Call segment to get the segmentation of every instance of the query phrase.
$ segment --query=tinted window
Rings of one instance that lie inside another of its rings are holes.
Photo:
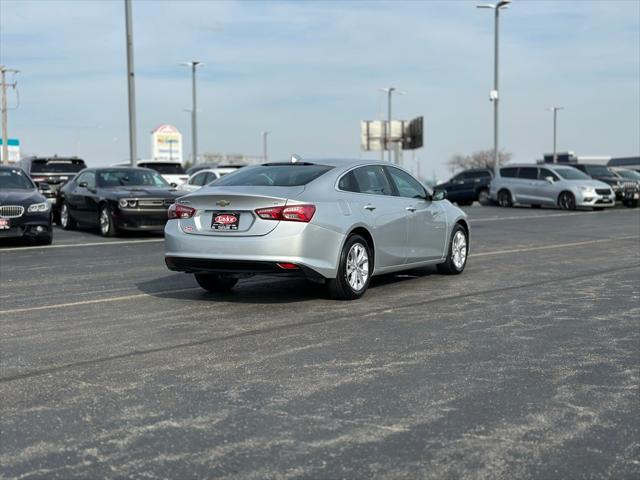
[[[474,171],[472,172],[468,172],[465,174],[465,178],[472,179],[487,178],[491,176],[489,172],[487,171]]]
[[[31,164],[30,173],[75,173],[87,167],[86,166],[83,160],[34,160]]]
[[[150,162],[146,162],[144,163],[139,163],[138,166],[152,169],[162,174],[184,174],[185,172],[184,168],[180,164],[172,163]]]
[[[192,177],[190,181],[189,179],[189,184],[193,185],[200,186],[204,185],[204,182],[206,178],[207,173],[205,172],[201,172]]]
[[[358,184],[357,184],[353,170],[346,174],[341,178],[337,187],[341,190],[352,192],[359,192]]]
[[[505,167],[507,168],[502,168],[500,171],[501,176],[504,177],[510,178],[517,177],[518,168],[516,167]]]
[[[76,181],[78,185],[83,182],[87,182],[87,187],[94,188],[95,188],[96,184],[95,177],[95,172],[86,172],[79,175]]]
[[[539,177],[537,177],[541,180],[546,180],[547,177],[552,177],[554,181],[555,181],[559,180],[558,176],[555,174],[550,170],[546,168],[541,168],[539,171]]]
[[[640,180],[640,173],[637,172],[632,170],[617,170],[615,171],[620,177],[624,178],[636,180]]]
[[[30,190],[35,188],[35,186],[29,178],[24,174],[22,170],[16,169],[0,169],[0,189],[26,189]]]
[[[222,177],[216,181],[215,186],[273,186],[284,187],[305,185],[319,177],[333,168],[329,166],[310,164],[272,164],[253,167],[246,167],[237,171],[233,175],[229,175]]]
[[[518,177],[524,179],[537,179],[538,175],[538,169],[534,167],[521,167],[519,170]]]
[[[584,173],[574,168],[556,168],[555,171],[563,178],[569,180],[588,180],[591,178]]]
[[[606,166],[596,165],[587,165],[586,168],[588,173],[593,176],[599,176],[604,177],[609,176],[613,176],[612,174]]]
[[[426,192],[419,182],[414,179],[411,175],[397,168],[389,167],[388,170],[397,189],[399,194],[401,197],[416,198],[423,198],[426,196]]]
[[[207,172],[205,178],[204,184],[206,185],[214,181],[218,178],[219,178],[215,173],[211,172]]]
[[[382,166],[372,165],[357,168],[351,172],[353,175],[352,179],[355,184],[348,191],[355,191],[361,193],[383,195],[393,195],[393,190],[385,173]]]
[[[112,170],[100,171],[98,174],[98,183],[101,187],[136,186],[151,186],[167,188],[169,185],[158,173],[148,170],[119,170],[116,169]]]

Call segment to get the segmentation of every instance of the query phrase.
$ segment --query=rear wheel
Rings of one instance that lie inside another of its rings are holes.
[[[478,201],[481,205],[485,206],[490,204],[490,200],[489,191],[490,190],[482,188],[478,193]]]
[[[498,193],[498,202],[499,206],[505,208],[512,207],[513,205],[513,201],[510,192],[507,190],[503,190]]]
[[[68,205],[65,200],[62,205],[60,209],[60,226],[65,230],[72,230],[77,227],[77,223],[75,219],[70,214]]]
[[[366,240],[361,235],[352,235],[346,241],[340,256],[337,275],[336,279],[330,279],[327,283],[328,290],[332,298],[343,300],[350,300],[357,299],[363,296],[370,283],[371,273],[373,264],[371,260],[372,256],[370,248]]]
[[[237,278],[223,277],[216,274],[195,273],[195,278],[200,287],[201,287],[209,292],[214,293],[228,292],[237,284],[238,280]]]
[[[451,237],[448,250],[447,258],[445,262],[437,265],[439,273],[453,275],[462,273],[466,265],[469,247],[467,234],[464,228],[459,224],[454,226]]]
[[[569,192],[562,192],[559,197],[558,202],[559,207],[564,210],[576,210],[576,202],[575,198],[573,194]]]

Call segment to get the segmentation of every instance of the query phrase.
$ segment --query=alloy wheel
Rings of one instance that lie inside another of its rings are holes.
[[[62,227],[65,228],[68,226],[69,222],[69,215],[68,208],[66,204],[63,204],[60,210],[60,222]]]
[[[459,270],[463,268],[465,264],[467,256],[467,243],[465,234],[459,230],[455,233],[452,244],[451,255],[452,261],[455,267]]]
[[[346,274],[347,280],[351,288],[356,292],[362,290],[366,284],[369,274],[369,260],[366,248],[361,243],[354,243],[351,247],[347,256],[346,263]]]
[[[99,222],[100,220],[100,225],[101,233],[106,236],[109,232],[110,228],[110,222],[109,213],[106,207],[105,207],[101,210]]]

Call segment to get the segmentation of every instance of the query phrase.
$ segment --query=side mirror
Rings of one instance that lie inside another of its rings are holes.
[[[545,180],[549,183],[551,184],[554,183],[554,178],[550,176],[546,176],[548,177],[545,177]]]
[[[86,188],[88,187],[88,183],[86,182],[81,182],[77,185],[80,187]]]
[[[38,189],[41,191],[47,191],[51,190],[51,188],[49,184],[45,182],[41,182],[39,183],[38,184]]]
[[[440,189],[434,189],[432,196],[432,200],[435,201],[441,201],[446,199],[447,198],[447,194],[446,190]]]
[[[173,188],[176,188],[178,186],[177,183],[173,182],[171,184],[170,182],[170,186]]]

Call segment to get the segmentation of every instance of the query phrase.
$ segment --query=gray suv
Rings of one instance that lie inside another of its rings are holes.
[[[584,173],[570,166],[550,165],[525,165],[511,165],[501,168],[497,177],[492,180],[490,190],[490,198],[503,207],[510,207],[516,203],[539,207],[543,205],[550,206],[556,206],[568,210],[573,210],[579,207],[598,209],[615,206],[615,195],[610,186],[603,182],[592,179]]]

